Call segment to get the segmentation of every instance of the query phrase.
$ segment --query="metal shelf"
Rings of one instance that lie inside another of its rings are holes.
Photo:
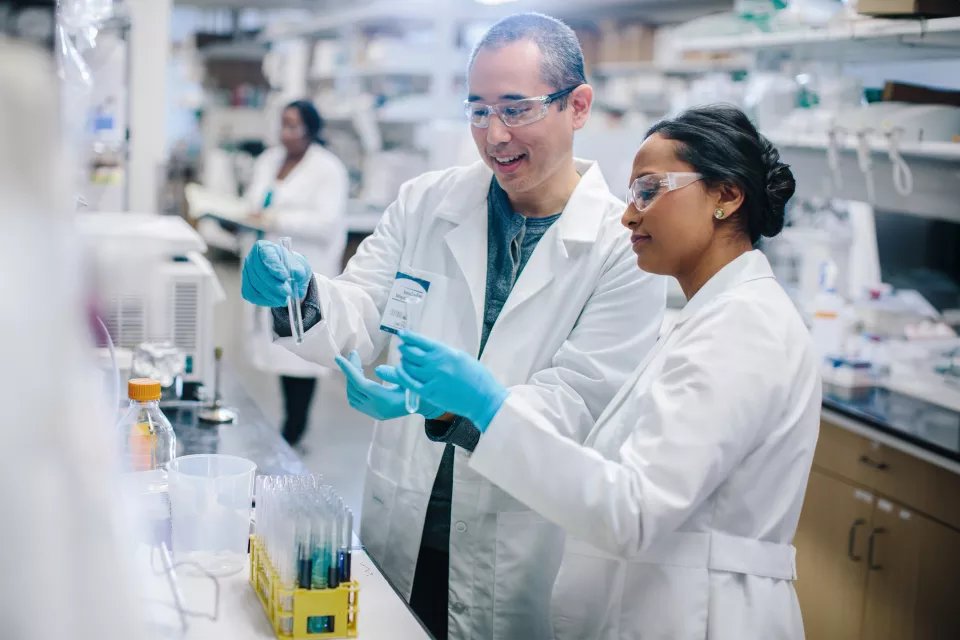
[[[663,63],[652,61],[608,62],[595,65],[592,70],[593,74],[605,78],[635,75],[668,75],[685,76],[722,71],[732,72],[748,70],[752,63],[741,58],[737,59],[718,61],[688,62]]]
[[[888,155],[889,148],[884,140],[871,140],[871,146],[875,195],[873,204],[880,210],[895,211],[918,216],[960,222],[960,143],[942,142],[906,143],[898,146],[898,151],[910,167],[913,177],[913,190],[909,196],[901,196],[892,185],[893,166]],[[769,138],[778,147],[782,159],[790,165],[797,181],[797,195],[804,197],[819,197],[830,196],[850,200],[869,201],[865,177],[859,168],[854,140],[843,140],[839,146],[841,184],[838,190],[832,183],[832,174],[827,161],[827,138],[824,134],[786,135],[770,134]]]
[[[912,157],[926,159],[932,161],[951,162],[960,164],[960,142],[920,142],[918,143],[902,143],[897,146],[898,153],[906,157]],[[767,136],[777,147],[785,147],[817,150],[825,152],[828,146],[828,138],[825,134],[806,133],[801,135],[795,134],[791,135],[772,132]],[[875,154],[887,154],[890,149],[886,140],[870,139],[870,149]],[[850,136],[846,136],[838,145],[841,151],[854,153],[857,149],[855,142]],[[954,170],[960,170],[959,166],[954,166]]]
[[[887,19],[866,18],[818,29],[805,29],[701,38],[690,38],[676,43],[682,52],[751,51],[791,51],[800,58],[833,59],[845,62],[867,61],[935,59],[960,57],[960,18],[918,19],[891,20]]]

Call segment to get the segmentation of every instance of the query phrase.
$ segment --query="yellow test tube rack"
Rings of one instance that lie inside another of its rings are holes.
[[[357,628],[359,593],[359,583],[355,580],[340,584],[339,588],[310,590],[306,589],[283,589],[280,583],[279,575],[270,562],[256,535],[251,537],[250,582],[270,620],[278,639],[283,640],[309,640],[325,638],[353,638],[358,636]],[[308,626],[310,619],[315,617],[334,618],[334,631],[310,633]]]

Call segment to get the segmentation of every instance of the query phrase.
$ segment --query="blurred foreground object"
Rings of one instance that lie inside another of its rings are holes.
[[[0,344],[0,404],[4,412],[4,427],[0,432],[0,500],[5,514],[0,532],[0,566],[5,567],[0,585],[0,638],[38,640],[65,633],[77,639],[120,640],[147,637],[137,621],[139,601],[124,556],[126,545],[117,511],[117,459],[110,421],[103,419],[101,396],[88,360],[90,339],[85,330],[81,285],[72,236],[69,195],[60,149],[57,84],[49,51],[11,39],[0,38],[0,156],[0,217],[10,240],[0,255],[0,329],[4,338]]]

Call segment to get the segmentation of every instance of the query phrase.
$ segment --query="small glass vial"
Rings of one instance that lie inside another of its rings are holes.
[[[159,401],[161,397],[161,383],[155,380],[142,378],[129,380],[128,385],[129,407],[119,422],[119,431],[122,469],[127,472],[139,472],[155,470],[166,470],[175,456],[176,448],[176,437],[171,425],[159,408]]]

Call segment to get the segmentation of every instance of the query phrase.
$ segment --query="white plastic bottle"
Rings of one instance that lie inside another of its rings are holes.
[[[824,261],[821,265],[820,290],[813,302],[812,334],[813,339],[823,358],[838,357],[842,356],[846,329],[845,315],[846,303],[836,292],[835,285],[837,274],[837,266],[830,261]]]

